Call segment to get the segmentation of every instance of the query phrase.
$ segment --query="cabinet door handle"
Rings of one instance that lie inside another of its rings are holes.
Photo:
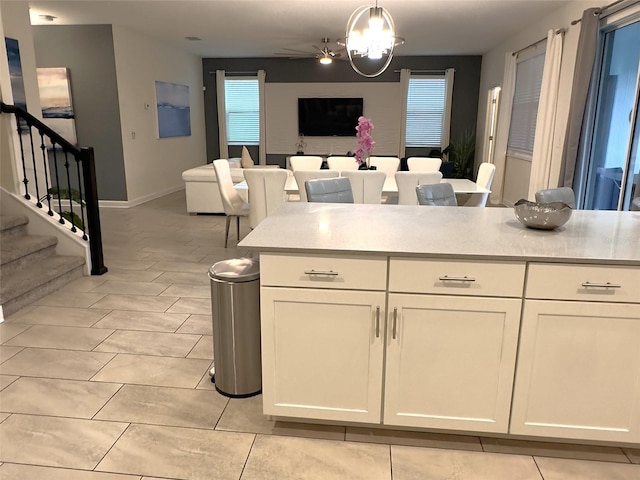
[[[476,280],[475,278],[464,276],[463,277],[457,276],[453,276],[443,275],[445,276],[440,276],[439,279],[441,281],[448,281],[469,282],[475,282]]]
[[[314,275],[333,276],[337,276],[340,274],[337,272],[335,272],[331,270],[326,271],[322,270],[316,270],[313,269],[309,270],[305,270],[304,273],[306,275]]]
[[[397,307],[394,307],[393,314],[392,336],[393,339],[395,340],[397,337]]]
[[[376,338],[379,338],[380,334],[380,306],[377,306],[376,309]]]
[[[604,283],[598,282],[590,282],[589,281],[582,283],[583,288],[584,287],[590,288],[588,287],[597,288],[620,288],[623,286],[620,284],[615,284],[608,282]]]

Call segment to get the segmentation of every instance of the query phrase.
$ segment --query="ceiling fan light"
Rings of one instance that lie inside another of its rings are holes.
[[[333,61],[331,57],[329,56],[321,56],[319,60],[320,64],[327,65],[331,64]]]

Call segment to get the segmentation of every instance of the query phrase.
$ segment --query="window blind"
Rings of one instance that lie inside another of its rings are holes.
[[[259,90],[259,83],[257,78],[225,78],[225,102],[227,129],[227,140],[229,145],[258,145],[260,137]]]
[[[409,147],[441,147],[444,128],[446,103],[446,80],[444,76],[413,76],[409,79],[407,99],[405,145]]]
[[[513,102],[507,149],[508,154],[514,154],[528,158],[532,157],[535,135],[537,114],[543,75],[545,56],[544,52],[535,56],[521,61],[517,64],[515,90]]]

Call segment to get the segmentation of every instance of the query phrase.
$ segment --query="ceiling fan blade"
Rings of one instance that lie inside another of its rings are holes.
[[[283,48],[281,49],[288,52],[292,52],[298,54],[314,55],[316,53],[302,50],[287,48]]]

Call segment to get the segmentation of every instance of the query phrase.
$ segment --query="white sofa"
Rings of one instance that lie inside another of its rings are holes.
[[[224,211],[217,184],[217,180],[213,164],[209,164],[189,169],[182,173],[182,178],[185,183],[185,188],[187,212],[195,214],[198,213],[224,213]],[[229,159],[232,179],[235,184],[244,181],[243,169],[239,159]]]

